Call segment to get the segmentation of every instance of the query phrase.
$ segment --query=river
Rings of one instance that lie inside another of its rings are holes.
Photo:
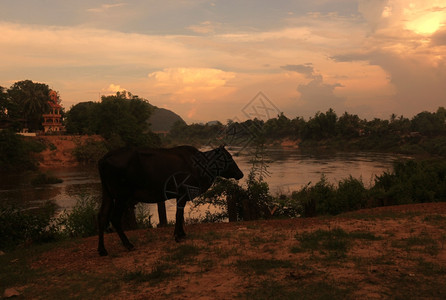
[[[272,148],[267,150],[269,176],[265,178],[269,185],[272,195],[283,193],[287,194],[299,189],[309,183],[314,184],[320,180],[323,173],[329,182],[335,183],[351,175],[356,178],[361,178],[366,186],[373,184],[374,177],[392,169],[393,162],[403,156],[384,153],[359,152],[333,153],[326,154],[314,153],[303,153],[299,150],[288,148]],[[34,186],[30,184],[33,174],[18,174],[0,175],[0,204],[14,204],[31,208],[36,207],[48,200],[54,201],[58,206],[60,211],[71,208],[82,195],[87,195],[100,198],[100,182],[96,168],[81,167],[71,168],[52,169],[51,173],[55,176],[62,179],[63,183],[43,186]],[[250,161],[251,156],[244,154],[233,157],[246,176],[240,181],[243,185],[251,167]],[[169,200],[166,204],[169,221],[173,220],[175,215],[175,200]],[[148,206],[153,216],[152,221],[155,225],[158,221],[155,203]],[[185,217],[198,217],[202,212],[190,211],[188,204],[185,211]]]

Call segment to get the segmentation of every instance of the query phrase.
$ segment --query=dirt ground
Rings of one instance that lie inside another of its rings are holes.
[[[110,256],[99,257],[96,250],[96,237],[63,243],[30,259],[29,268],[39,276],[24,286],[15,287],[24,298],[50,299],[59,297],[85,299],[91,298],[116,299],[356,299],[446,299],[446,202],[387,207],[358,211],[333,217],[209,224],[186,225],[187,238],[181,243],[174,243],[172,227],[138,230],[127,233],[135,245],[135,251],[124,250],[115,232],[107,234],[105,241]],[[336,232],[346,235],[332,235],[330,239],[315,241],[314,237]]]
[[[54,168],[67,167],[71,167],[79,165],[73,154],[73,150],[75,149],[77,145],[83,144],[88,139],[98,140],[102,139],[101,137],[96,135],[90,136],[75,136],[64,135],[60,136],[39,136],[35,138],[43,142],[47,147],[46,149],[39,154],[39,167],[42,169]]]

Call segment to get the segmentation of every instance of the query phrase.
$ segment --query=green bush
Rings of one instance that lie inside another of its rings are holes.
[[[151,220],[152,216],[151,212],[150,214],[150,209],[146,203],[139,203],[136,205],[135,212],[136,221],[138,228],[144,229],[147,228],[153,228],[153,225]]]
[[[330,213],[338,213],[365,208],[367,204],[368,193],[362,181],[354,178],[350,175],[347,179],[343,179],[338,183],[338,187],[336,191],[336,195],[335,199],[334,210]]]
[[[89,138],[82,144],[78,143],[73,151],[74,156],[75,156],[77,161],[81,163],[96,163],[109,151],[106,145],[103,141],[99,141]]]
[[[421,161],[409,160],[407,161],[399,161],[394,164],[394,171],[390,173],[386,172],[380,176],[376,177],[374,186],[371,190],[373,197],[378,200],[381,205],[391,205],[440,201],[446,201],[446,162],[443,160],[431,160]]]
[[[83,195],[77,199],[77,201],[71,211],[65,211],[57,218],[56,222],[60,232],[63,236],[72,237],[86,237],[91,236],[97,234],[97,220],[98,202],[95,198],[85,195]]]
[[[0,171],[7,171],[12,170],[16,171],[33,170],[37,169],[37,160],[34,154],[42,151],[45,149],[45,145],[35,140],[18,135],[11,131],[7,130],[0,130]]]
[[[52,218],[55,211],[55,205],[51,202],[46,202],[41,208],[36,210],[24,209],[8,206],[0,207],[0,249],[7,249],[22,244],[29,244],[37,242],[43,242],[55,239],[55,232],[54,227],[51,226]]]
[[[34,185],[55,184],[64,182],[63,181],[63,180],[52,175],[48,173],[44,173],[40,172],[32,179],[31,184]]]

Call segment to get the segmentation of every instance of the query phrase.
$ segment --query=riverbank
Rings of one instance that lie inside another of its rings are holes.
[[[96,237],[18,250],[0,256],[0,294],[6,289],[17,292],[22,298],[48,299],[52,298],[147,299],[304,299],[312,298],[349,299],[423,298],[436,299],[446,299],[446,203],[425,203],[421,204],[384,207],[353,212],[333,217],[190,225],[185,226],[188,236],[183,243],[174,243],[172,235],[173,227],[133,231],[128,234],[135,245],[136,250],[129,252],[124,249],[115,233],[106,234],[106,242],[110,255],[106,257],[99,257],[96,250]]]
[[[35,139],[43,143],[46,147],[46,149],[38,154],[39,168],[42,169],[61,168],[66,167],[75,167],[80,165],[73,152],[77,146],[84,144],[87,140],[92,140],[99,141],[104,139],[97,135],[88,136],[84,135],[83,136],[66,135],[54,136],[44,136],[32,137]]]

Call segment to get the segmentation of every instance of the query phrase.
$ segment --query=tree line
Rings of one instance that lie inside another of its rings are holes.
[[[318,112],[307,120],[302,117],[291,119],[281,113],[277,117],[265,121],[257,119],[250,119],[243,122],[234,122],[230,119],[225,126],[221,123],[212,124],[193,124],[189,125],[178,123],[174,125],[166,141],[172,143],[178,143],[190,141],[200,144],[214,141],[223,141],[230,145],[241,146],[248,144],[251,139],[264,139],[267,144],[273,144],[285,139],[295,140],[302,148],[311,147],[321,147],[342,150],[363,150],[392,151],[404,153],[415,153],[428,152],[434,154],[446,155],[446,111],[445,107],[439,107],[436,112],[421,111],[411,119],[393,114],[386,120],[375,118],[371,120],[362,119],[357,115],[346,112],[339,117],[332,108],[325,112]]]

